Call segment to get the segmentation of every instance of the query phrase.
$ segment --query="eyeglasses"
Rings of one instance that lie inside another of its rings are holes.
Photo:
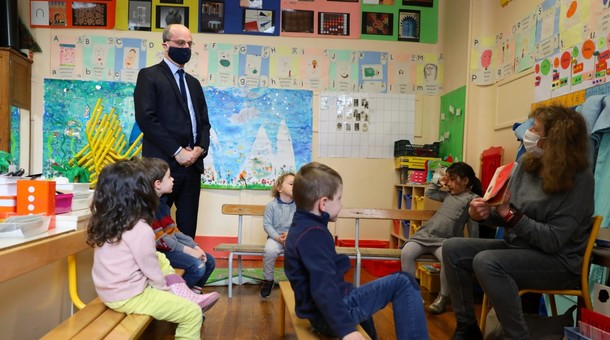
[[[167,41],[175,43],[178,47],[183,48],[187,46],[190,48],[194,45],[194,43],[193,41],[175,40],[169,40],[164,42],[169,42]]]

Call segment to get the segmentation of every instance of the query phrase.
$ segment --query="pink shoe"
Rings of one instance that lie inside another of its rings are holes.
[[[220,294],[217,292],[210,292],[212,293],[198,295],[204,299],[198,304],[200,305],[202,309],[202,313],[205,312],[214,306],[217,301],[219,300]]]
[[[209,309],[216,303],[220,296],[217,292],[206,294],[202,294],[202,295],[194,293],[186,284],[183,278],[176,274],[173,274],[165,276],[166,282],[172,292],[176,295],[187,299],[197,304],[201,307],[203,312]]]

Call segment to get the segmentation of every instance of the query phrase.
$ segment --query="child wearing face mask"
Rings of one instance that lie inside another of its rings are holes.
[[[482,188],[480,180],[476,176],[471,166],[463,162],[457,162],[448,167],[444,176],[440,178],[439,184],[432,183],[426,188],[425,196],[432,199],[443,202],[440,208],[430,220],[423,224],[415,234],[408,239],[401,252],[401,263],[402,271],[415,275],[415,260],[423,254],[433,254],[442,264],[442,246],[444,241],[449,238],[463,236],[464,225],[468,222],[468,236],[473,237],[478,237],[478,224],[468,218],[468,207],[471,200],[482,195]],[[437,297],[429,307],[430,312],[434,314],[442,314],[449,299],[449,290],[442,265],[440,276],[441,280],[440,291]]]

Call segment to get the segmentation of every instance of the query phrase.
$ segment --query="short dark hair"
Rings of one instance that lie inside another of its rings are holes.
[[[169,169],[169,164],[164,160],[158,158],[152,157],[143,157],[139,160],[143,165],[150,183],[154,188],[154,183],[159,180],[160,182],[165,176],[165,175]]]
[[[298,172],[295,177],[293,188],[293,196],[297,208],[312,211],[317,200],[323,197],[327,197],[334,200],[334,196],[342,186],[342,178],[335,170],[323,164],[316,162],[312,162],[303,166]]]

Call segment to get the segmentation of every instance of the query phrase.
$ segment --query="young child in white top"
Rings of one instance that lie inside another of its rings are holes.
[[[283,251],[285,242],[292,219],[297,206],[294,203],[292,189],[295,175],[292,173],[284,173],[278,177],[272,190],[272,195],[275,199],[268,203],[265,210],[263,224],[264,229],[268,236],[265,244],[263,256],[263,272],[264,280],[261,286],[260,294],[263,298],[267,298],[271,293],[274,283],[274,269],[277,258]]]

